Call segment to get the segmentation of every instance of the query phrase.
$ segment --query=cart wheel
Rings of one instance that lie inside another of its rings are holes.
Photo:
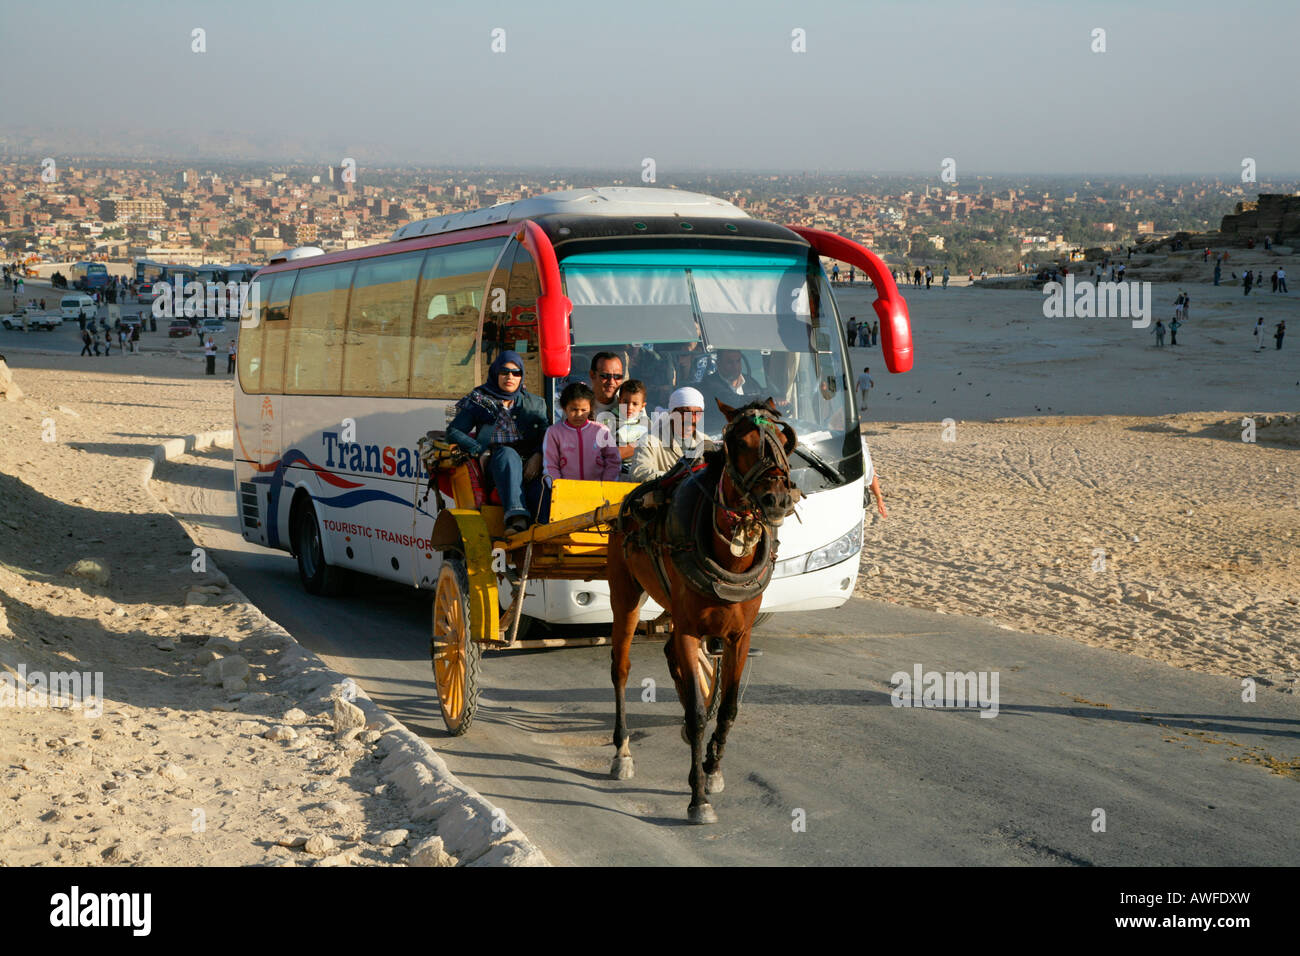
[[[440,568],[435,592],[430,650],[438,698],[444,722],[451,736],[460,736],[467,732],[476,714],[480,663],[480,645],[471,639],[469,619],[468,580],[463,558],[446,556]]]
[[[715,719],[720,708],[721,697],[720,680],[722,658],[708,653],[704,642],[700,642],[696,665],[696,679],[699,690],[706,700],[706,720]]]

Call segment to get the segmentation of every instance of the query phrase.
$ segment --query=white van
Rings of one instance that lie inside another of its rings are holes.
[[[77,320],[79,313],[83,311],[88,319],[95,317],[96,309],[93,299],[89,295],[78,293],[64,295],[60,303],[61,316],[64,321],[71,320]]]

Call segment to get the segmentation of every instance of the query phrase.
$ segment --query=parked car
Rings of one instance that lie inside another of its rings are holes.
[[[187,337],[193,332],[190,323],[184,319],[173,319],[168,328],[168,338],[181,337]]]
[[[0,322],[6,330],[22,330],[24,313],[27,317],[27,326],[29,330],[40,330],[49,331],[61,326],[61,317],[39,313],[34,313],[26,309],[20,309],[13,314],[0,317]]]
[[[199,330],[201,335],[212,334],[224,334],[226,331],[224,321],[218,318],[207,318],[202,321]]]

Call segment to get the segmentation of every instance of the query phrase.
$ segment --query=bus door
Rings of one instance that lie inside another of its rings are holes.
[[[537,266],[526,247],[516,239],[512,238],[491,277],[483,316],[483,369],[485,376],[487,368],[498,353],[507,350],[516,351],[524,361],[524,382],[529,391],[545,396],[541,374],[537,316],[537,303],[540,292]]]

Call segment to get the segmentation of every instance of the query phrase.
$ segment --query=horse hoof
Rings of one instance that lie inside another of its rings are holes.
[[[632,757],[616,756],[613,761],[610,772],[611,778],[621,780],[631,779],[634,774],[634,766]]]
[[[722,772],[718,771],[707,775],[706,782],[706,793],[713,794],[723,792],[725,784]]]
[[[712,806],[708,803],[704,803],[699,805],[689,807],[688,812],[689,821],[693,824],[713,824],[717,822],[717,816]]]

